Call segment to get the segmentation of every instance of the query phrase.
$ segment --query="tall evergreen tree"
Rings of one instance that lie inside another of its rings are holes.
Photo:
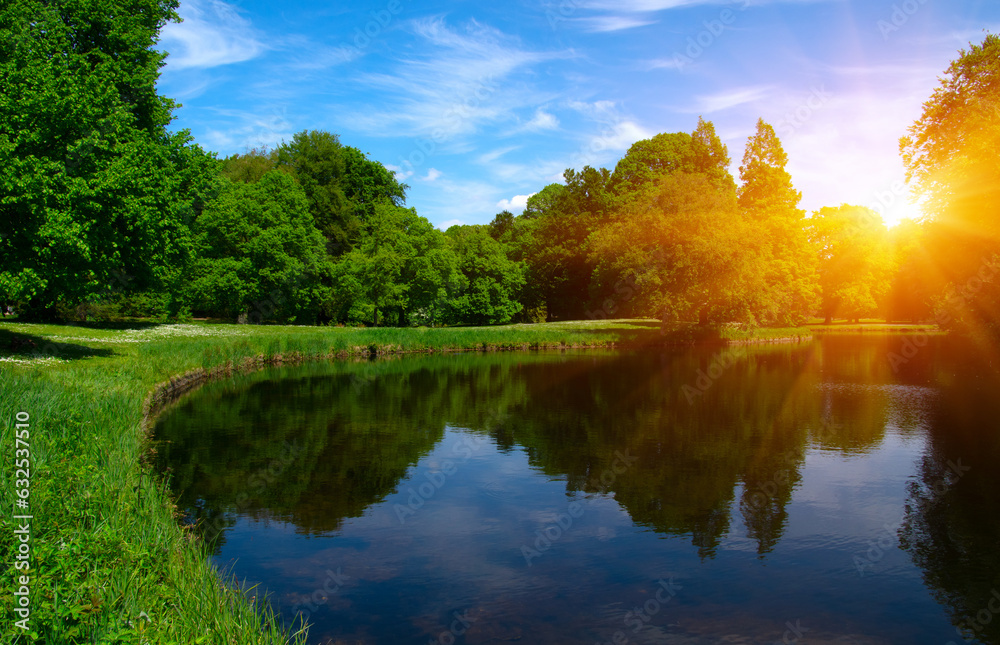
[[[790,174],[786,170],[787,156],[772,126],[759,119],[754,135],[749,138],[739,171],[742,184],[738,190],[738,202],[742,213],[753,226],[754,236],[748,243],[758,248],[762,259],[752,308],[758,322],[765,324],[798,324],[814,311],[818,298],[815,255],[809,244],[805,228],[805,212],[798,208],[802,194],[793,187]]]

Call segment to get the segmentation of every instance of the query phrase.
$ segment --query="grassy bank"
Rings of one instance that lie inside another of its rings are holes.
[[[195,375],[193,380],[267,362],[282,362],[385,353],[646,345],[694,342],[759,342],[807,336],[803,330],[701,330],[687,326],[664,331],[656,321],[595,321],[480,328],[418,329],[366,329],[133,324],[110,328],[0,323],[0,402],[4,464],[0,483],[4,510],[0,520],[0,549],[6,562],[13,562],[21,543],[14,532],[25,523],[12,515],[30,513],[29,572],[5,567],[0,581],[3,597],[2,642],[87,643],[286,643],[300,638],[282,631],[264,605],[221,585],[201,546],[178,525],[168,492],[150,470],[146,432],[151,394],[179,375]],[[28,508],[14,511],[19,477],[14,462],[17,413],[25,418],[31,466]],[[19,616],[10,614],[22,575],[29,575],[29,632],[14,625]]]

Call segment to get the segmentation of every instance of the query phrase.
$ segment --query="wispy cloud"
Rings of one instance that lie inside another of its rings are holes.
[[[757,87],[736,88],[710,95],[698,97],[695,112],[707,114],[724,110],[741,105],[762,100],[773,89],[769,86],[755,86]]]
[[[174,70],[193,68],[210,68],[250,60],[260,55],[265,49],[251,23],[239,14],[237,8],[220,0],[185,0],[177,10],[184,22],[178,23],[167,23],[160,32],[160,46],[171,54],[167,58],[167,69]]]
[[[521,148],[521,146],[506,146],[508,147],[499,148],[483,154],[476,158],[480,164],[486,165],[491,164],[503,156],[509,153],[517,150]]]
[[[216,117],[206,131],[202,143],[207,143],[209,149],[218,150],[240,151],[245,148],[262,146],[275,147],[283,141],[291,140],[295,130],[289,119],[286,108],[282,106],[262,107],[259,111],[253,112],[229,109],[216,109],[210,110]],[[217,126],[213,123],[226,124]]]
[[[622,16],[610,15],[591,17],[577,19],[585,31],[593,33],[612,32],[619,31],[656,24],[657,21],[653,20]]]
[[[567,56],[565,52],[534,52],[520,48],[518,42],[495,29],[471,20],[462,30],[451,29],[441,18],[428,18],[410,22],[412,31],[421,42],[420,52],[401,61],[392,73],[367,74],[354,80],[379,100],[362,111],[346,110],[340,121],[354,129],[376,136],[424,136],[443,144],[456,136],[475,132],[482,124],[516,120],[516,111],[547,102],[554,95],[538,93],[514,75],[537,63]]]
[[[431,168],[425,176],[420,178],[422,181],[429,182],[433,182],[440,178],[444,174],[435,168]]]

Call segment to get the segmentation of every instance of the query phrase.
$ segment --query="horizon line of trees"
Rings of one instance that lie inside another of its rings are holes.
[[[167,131],[176,103],[157,94],[155,85],[165,54],[152,49],[161,26],[176,17],[172,2],[143,0],[119,16],[81,5],[59,8],[39,0],[19,0],[6,8],[0,26],[0,76],[7,91],[0,100],[0,298],[29,320],[130,316],[188,317],[198,315],[250,322],[398,325],[486,324],[613,317],[647,317],[704,324],[795,325],[819,314],[823,319],[881,317],[997,331],[1000,236],[997,213],[1000,170],[995,151],[1000,140],[1000,40],[994,35],[962,52],[900,145],[910,179],[927,198],[929,219],[887,229],[877,212],[858,206],[827,207],[806,216],[786,167],[788,159],[772,126],[760,119],[744,150],[737,181],[729,172],[730,156],[711,122],[700,118],[693,133],[664,133],[634,144],[614,168],[567,169],[563,184],[550,184],[531,197],[522,215],[502,211],[487,225],[455,226],[443,232],[405,205],[407,188],[386,167],[327,131],[305,130],[279,146],[220,159],[195,144],[187,131]]]

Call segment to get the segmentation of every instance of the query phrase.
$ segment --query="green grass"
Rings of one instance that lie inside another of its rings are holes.
[[[871,320],[862,320],[857,323],[845,321],[835,321],[828,326],[821,321],[812,322],[805,327],[813,334],[818,335],[841,334],[888,335],[913,334],[928,334],[941,335],[946,334],[936,324],[930,323],[911,324],[907,323],[887,323],[883,321]]]
[[[282,643],[302,641],[277,625],[266,604],[223,583],[208,562],[203,547],[179,526],[168,490],[150,468],[149,413],[146,404],[157,387],[182,374],[218,374],[271,362],[328,359],[340,356],[408,352],[623,346],[700,342],[765,342],[771,339],[808,336],[805,330],[698,329],[687,324],[663,331],[656,320],[615,320],[476,328],[412,329],[363,329],[271,326],[257,327],[209,324],[167,325],[144,324],[69,326],[0,322],[0,437],[4,451],[4,467],[0,479],[3,513],[0,517],[0,548],[5,562],[12,562],[17,546],[13,534],[15,414],[20,411],[30,414],[31,484],[31,633],[22,632],[7,617],[14,601],[15,571],[7,565],[0,577],[5,618],[0,625],[0,643]]]

